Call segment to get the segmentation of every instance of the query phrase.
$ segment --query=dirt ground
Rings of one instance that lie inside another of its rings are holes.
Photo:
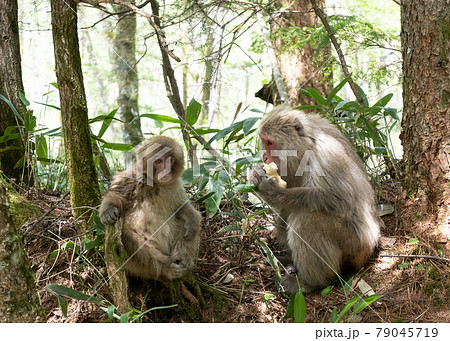
[[[332,310],[341,311],[354,294],[363,296],[360,281],[369,286],[381,297],[356,316],[351,317],[351,322],[450,322],[450,262],[439,257],[449,258],[449,241],[436,233],[436,228],[427,218],[425,205],[418,200],[399,199],[400,194],[387,192],[382,194],[385,202],[395,206],[394,213],[383,217],[385,225],[382,230],[382,245],[379,253],[357,276],[353,283],[353,289],[346,293],[338,283],[330,293],[323,296],[319,293],[305,295],[306,301],[306,322],[330,322]],[[240,233],[220,231],[225,227],[236,224],[229,215],[217,215],[211,219],[203,219],[200,254],[194,274],[201,285],[201,294],[186,283],[187,290],[203,302],[194,312],[178,307],[152,310],[142,316],[141,322],[293,322],[292,318],[284,319],[289,298],[277,292],[274,282],[274,272],[263,249],[254,239],[254,234],[270,246],[276,256],[282,254],[282,250],[277,250],[275,231],[264,229],[256,230],[255,225],[271,227],[271,218],[265,219],[260,217],[252,219],[247,233],[243,237]],[[33,227],[25,237],[26,246],[36,278],[41,297],[49,322],[108,322],[107,313],[101,309],[100,305],[69,299],[68,314],[64,318],[56,296],[42,289],[49,284],[61,284],[89,294],[96,288],[99,294],[111,301],[111,295],[104,281],[107,276],[99,254],[85,254],[81,256],[69,248],[60,252],[54,259],[50,255],[68,241],[79,243],[84,238],[78,235],[70,211],[70,203],[58,193],[42,193],[36,198],[27,198],[33,203],[45,211],[57,207]],[[130,279],[130,299],[133,307],[140,311],[172,304],[170,290],[159,282]],[[386,257],[385,255],[414,255],[416,258]],[[25,231],[30,225],[21,227]]]

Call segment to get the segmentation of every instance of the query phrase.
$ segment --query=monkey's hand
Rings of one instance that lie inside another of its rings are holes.
[[[180,258],[175,258],[171,264],[170,265],[170,275],[171,279],[179,278],[184,276],[188,270],[187,262],[184,259]]]
[[[105,225],[114,225],[117,221],[119,216],[119,212],[117,208],[113,205],[111,205],[103,209],[102,207],[100,210],[100,218],[101,222]]]
[[[258,187],[263,181],[268,179],[267,175],[265,171],[261,166],[257,166],[252,172],[250,175],[249,180],[250,184],[252,184],[256,186],[258,189]]]

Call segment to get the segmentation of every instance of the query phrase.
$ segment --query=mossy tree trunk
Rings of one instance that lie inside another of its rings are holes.
[[[36,286],[35,276],[31,269],[28,257],[25,251],[21,236],[13,224],[9,211],[9,201],[6,193],[6,189],[0,181],[0,322],[45,322],[46,318],[45,313],[40,301]]]
[[[313,59],[315,51],[309,44],[301,49],[291,47],[279,37],[273,41],[273,43],[282,77],[291,105],[295,106],[309,104],[316,104],[315,101],[301,93],[299,89],[313,88],[319,91],[322,95],[326,96],[331,89],[330,87],[332,78],[331,74],[325,75],[322,65],[330,56],[331,46],[320,53],[321,58],[318,61]],[[296,27],[302,28],[307,27],[317,27],[319,20],[313,10],[309,0],[300,0],[296,1],[288,0],[278,0],[275,8],[284,9],[272,17],[270,28],[272,34],[278,29]],[[324,0],[317,1],[319,6],[324,7]]]
[[[65,150],[68,168],[69,184],[74,217],[89,220],[92,209],[100,204],[100,194],[96,170],[94,164],[93,159],[90,129],[88,122],[88,113],[82,73],[77,30],[77,0],[51,0],[51,16],[55,61],[56,73],[60,97],[62,124]]]
[[[24,105],[19,98],[19,91],[24,92],[22,77],[20,49],[19,40],[18,13],[18,5],[17,0],[2,0],[0,3],[0,93],[12,103],[22,117],[24,116],[26,109]],[[24,150],[20,138],[0,143],[0,150],[8,147],[15,148],[0,152],[0,158],[1,170],[10,178],[21,179],[22,167],[15,168],[16,163],[24,156]],[[17,126],[18,122],[12,110],[4,101],[0,100],[0,137],[4,135],[5,129],[9,126]],[[17,127],[12,133],[18,133]]]
[[[139,87],[138,80],[136,54],[136,15],[128,13],[118,14],[118,21],[115,32],[114,43],[114,50],[115,75],[117,80],[119,93],[117,100],[119,108],[118,112],[124,122],[123,131],[124,142],[133,145],[139,144],[143,139],[139,114],[138,103]],[[124,7],[120,6],[113,6],[117,12],[123,11]]]
[[[428,1],[402,1],[401,19],[402,27],[403,71],[403,115],[401,139],[404,148],[405,186],[410,195],[417,195],[426,198],[430,213],[434,214],[437,218],[437,225],[448,233],[450,226],[450,97],[450,10],[448,0],[430,0]]]

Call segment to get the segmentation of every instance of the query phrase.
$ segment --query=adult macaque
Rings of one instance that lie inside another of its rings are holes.
[[[99,212],[101,221],[105,224],[121,224],[122,232],[122,241],[129,258],[126,264],[128,272],[133,275],[141,277],[162,280],[169,280],[182,277],[187,271],[193,268],[198,254],[199,240],[199,230],[201,215],[191,204],[186,194],[180,178],[184,168],[184,156],[181,146],[171,138],[163,136],[155,136],[146,141],[137,153],[137,161],[133,166],[116,176],[109,189],[104,196]]]
[[[369,182],[362,162],[347,139],[328,121],[315,114],[310,114],[284,107],[278,107],[263,118],[259,130],[259,135],[265,150],[263,158],[265,164],[275,163],[283,180],[287,182],[287,188],[283,188],[266,174],[262,167],[257,167],[250,176],[250,183],[257,185],[257,192],[278,214],[276,222],[280,242],[288,248],[297,271],[300,285],[308,292],[325,287],[331,283],[336,275],[360,269],[364,263],[373,253],[378,243],[380,232],[373,191]],[[299,290],[296,276],[287,274],[282,283],[287,291],[295,293]]]

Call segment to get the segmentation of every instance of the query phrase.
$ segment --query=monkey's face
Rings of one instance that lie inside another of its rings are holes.
[[[267,135],[261,134],[260,133],[260,138],[263,145],[264,150],[263,157],[263,161],[265,164],[269,164],[273,161],[277,166],[279,170],[279,168],[280,164],[278,156],[275,155],[274,151],[280,150],[278,144],[275,140],[275,139]]]
[[[172,155],[168,154],[160,155],[156,154],[151,157],[144,159],[144,165],[142,171],[145,176],[149,177],[156,183],[166,183],[170,182],[173,178],[173,168],[175,165],[175,159]]]

